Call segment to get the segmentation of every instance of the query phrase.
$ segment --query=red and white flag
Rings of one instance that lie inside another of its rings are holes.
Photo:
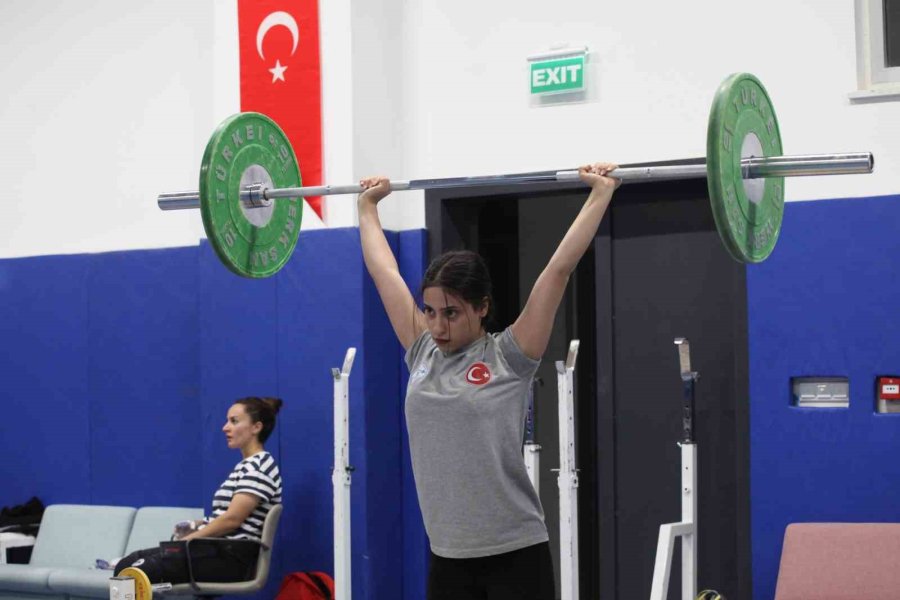
[[[260,112],[270,117],[283,129],[296,153],[304,186],[322,185],[322,145],[319,28],[317,0],[238,0],[238,23],[239,27],[241,111]],[[308,202],[321,219],[322,215],[321,198],[306,198]]]

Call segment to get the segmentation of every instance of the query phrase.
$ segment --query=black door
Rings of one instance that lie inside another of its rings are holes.
[[[715,588],[731,599],[750,598],[748,406],[745,267],[731,259],[721,244],[706,197],[705,181],[688,183],[641,185],[622,188],[609,216],[609,236],[596,246],[598,284],[597,331],[602,349],[598,363],[599,452],[601,514],[615,514],[614,531],[601,536],[605,557],[614,546],[615,564],[601,564],[601,586],[603,598],[649,598],[659,525],[681,520],[680,448],[682,387],[674,338],[683,336],[691,342],[692,369],[698,372],[694,426],[698,457],[699,529],[698,589]],[[668,598],[680,599],[680,543],[677,543]]]

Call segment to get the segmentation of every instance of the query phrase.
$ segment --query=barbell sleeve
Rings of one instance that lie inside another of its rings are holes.
[[[874,155],[870,152],[857,152],[857,153],[786,156],[742,159],[742,171],[744,178],[748,179],[772,177],[790,177],[849,174],[867,174],[872,172],[874,167]]]
[[[742,158],[741,171],[745,180],[772,177],[791,177],[871,173],[874,167],[874,155],[870,152],[758,157]],[[576,182],[580,180],[577,170],[544,171],[502,175],[390,181],[393,191],[457,188],[491,185],[506,185],[551,182]],[[625,183],[634,182],[667,181],[706,178],[707,174],[706,159],[701,158],[674,165],[619,166],[612,175]],[[358,184],[332,186],[328,185],[273,189],[262,189],[262,199],[254,196],[259,191],[245,190],[241,192],[242,200],[250,204],[261,205],[272,199],[361,193],[364,188]],[[158,207],[163,210],[195,209],[200,207],[199,191],[180,191],[158,195]]]

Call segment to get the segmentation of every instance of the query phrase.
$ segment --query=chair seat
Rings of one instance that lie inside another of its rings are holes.
[[[109,570],[66,568],[52,569],[48,582],[49,588],[55,592],[79,596],[103,598],[109,596],[109,578],[113,576],[113,571]]]
[[[2,587],[4,591],[30,592],[38,594],[49,593],[48,580],[51,573],[52,569],[47,567],[39,567],[23,564],[0,564],[0,579],[3,583]]]

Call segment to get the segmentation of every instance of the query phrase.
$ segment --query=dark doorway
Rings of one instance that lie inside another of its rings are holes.
[[[582,341],[576,368],[576,415],[579,482],[580,597],[605,600],[649,597],[659,525],[680,520],[680,411],[681,389],[674,337],[686,337],[691,341],[694,369],[699,371],[695,427],[698,442],[700,507],[698,586],[718,589],[731,599],[750,599],[748,406],[745,267],[730,259],[718,238],[703,180],[661,184],[630,184],[620,189],[593,245],[572,277],[538,376],[542,381],[535,393],[537,439],[541,446],[541,492],[555,560],[558,564],[558,490],[555,469],[559,466],[555,361],[564,359],[570,338]],[[496,331],[513,322],[534,282],[585,199],[587,190],[579,185],[538,184],[427,191],[426,212],[431,254],[464,247],[481,252],[491,269],[498,303]],[[679,552],[670,583],[669,598],[680,598]]]

